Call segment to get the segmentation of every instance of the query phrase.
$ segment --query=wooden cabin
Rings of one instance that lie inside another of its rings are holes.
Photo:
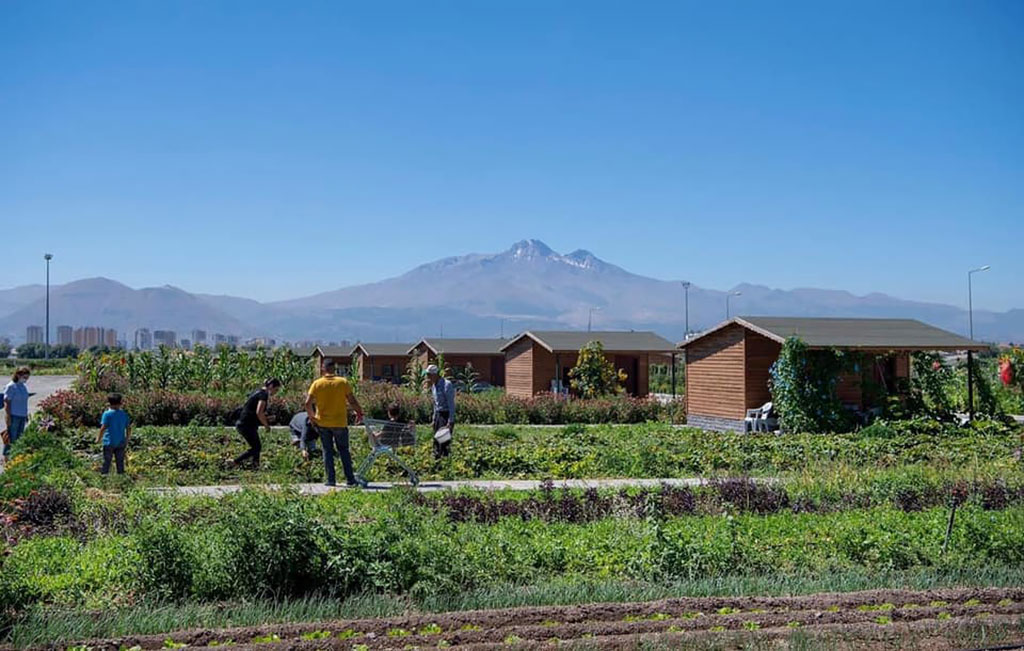
[[[312,356],[315,371],[318,376],[323,359],[330,359],[334,361],[337,366],[337,374],[342,375],[348,375],[350,371],[352,362],[352,346],[340,346],[318,345],[313,349]]]
[[[780,354],[782,344],[790,337],[799,337],[811,350],[832,348],[864,352],[863,361],[851,372],[840,376],[836,390],[842,402],[852,409],[863,410],[878,406],[871,404],[871,397],[862,390],[868,380],[890,391],[911,375],[910,354],[915,351],[984,350],[987,346],[912,319],[736,317],[678,345],[685,352],[687,422],[693,426],[720,431],[742,431],[746,410],[760,407],[771,400],[769,388],[769,370]]]
[[[404,374],[409,360],[408,352],[413,345],[409,343],[358,343],[352,350],[352,362],[355,366],[358,379],[364,380],[388,382],[396,384],[401,383]]]
[[[630,396],[646,396],[649,392],[649,367],[651,363],[669,363],[675,351],[671,343],[653,332],[611,331],[526,331],[502,345],[505,356],[505,388],[509,395],[528,397],[541,393],[566,391],[570,385],[568,372],[575,366],[580,348],[592,341],[600,341],[604,347],[606,357],[616,369],[625,371],[627,377],[625,389]]]
[[[505,386],[505,354],[501,349],[508,340],[502,339],[464,338],[425,338],[409,349],[408,354],[419,360],[423,367],[436,363],[438,355],[443,355],[445,364],[449,369],[471,367],[477,372],[479,381],[488,383],[494,386]]]

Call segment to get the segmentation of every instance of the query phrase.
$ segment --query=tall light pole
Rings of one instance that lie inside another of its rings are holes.
[[[730,299],[735,296],[739,296],[743,293],[739,291],[735,291],[731,292],[728,292],[726,296],[726,320],[730,319]]]
[[[681,284],[684,289],[684,298],[685,322],[684,341],[688,338],[689,333],[688,308],[688,291],[691,285],[690,281],[682,281]]]
[[[984,265],[984,266],[968,271],[969,307],[969,329],[970,339],[974,340],[973,331],[973,315],[972,292],[972,275],[975,273],[986,271],[990,269],[990,265]]]
[[[967,356],[968,411],[969,419],[973,421],[973,415],[974,411],[973,404],[973,375],[974,371],[973,356],[973,351],[969,350]],[[984,265],[984,266],[974,269],[968,271],[969,324],[969,331],[970,339],[973,340],[973,312],[972,289],[972,274],[985,271],[990,270],[990,265]]]
[[[50,252],[43,255],[46,262],[46,286],[45,315],[45,341],[44,358],[49,359],[50,339],[49,305],[49,290],[50,262],[54,256]]]
[[[500,321],[500,339],[504,339],[504,324],[506,320],[506,318],[501,318]]]
[[[591,333],[592,325],[592,316],[595,311],[600,311],[601,307],[590,307],[588,315],[588,324],[587,331]]]

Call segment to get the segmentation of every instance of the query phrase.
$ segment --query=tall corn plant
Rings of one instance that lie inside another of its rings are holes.
[[[404,383],[406,387],[415,393],[422,393],[424,384],[424,366],[417,355],[409,358],[406,368],[406,371],[403,377]]]

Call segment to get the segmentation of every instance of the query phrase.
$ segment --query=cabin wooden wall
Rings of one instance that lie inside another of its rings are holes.
[[[745,416],[746,402],[744,369],[745,357],[745,329],[741,326],[734,324],[706,336],[686,347],[686,401],[687,413],[742,420]]]
[[[533,359],[535,344],[533,340],[528,337],[523,337],[512,345],[506,350],[505,365],[505,382],[506,392],[510,395],[526,398],[530,397],[534,394],[533,385]]]
[[[376,379],[400,382],[405,372],[409,357],[404,355],[397,356],[377,355],[365,356],[361,354],[356,356],[357,374],[360,379],[371,381]],[[383,367],[388,364],[394,365],[394,375],[388,379],[383,376]]]

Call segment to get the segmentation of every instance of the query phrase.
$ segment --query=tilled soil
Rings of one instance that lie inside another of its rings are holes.
[[[168,634],[85,641],[79,644],[101,651],[140,647],[145,650],[177,646],[258,649],[262,651],[295,651],[437,648],[484,649],[511,648],[534,649],[558,647],[590,649],[744,648],[753,645],[763,648],[786,648],[796,641],[814,648],[878,649],[918,648],[940,650],[1019,643],[1024,650],[1024,587],[918,591],[886,590],[787,597],[683,598],[637,603],[609,603],[411,615],[384,619],[347,620],[215,630],[190,630]]]

